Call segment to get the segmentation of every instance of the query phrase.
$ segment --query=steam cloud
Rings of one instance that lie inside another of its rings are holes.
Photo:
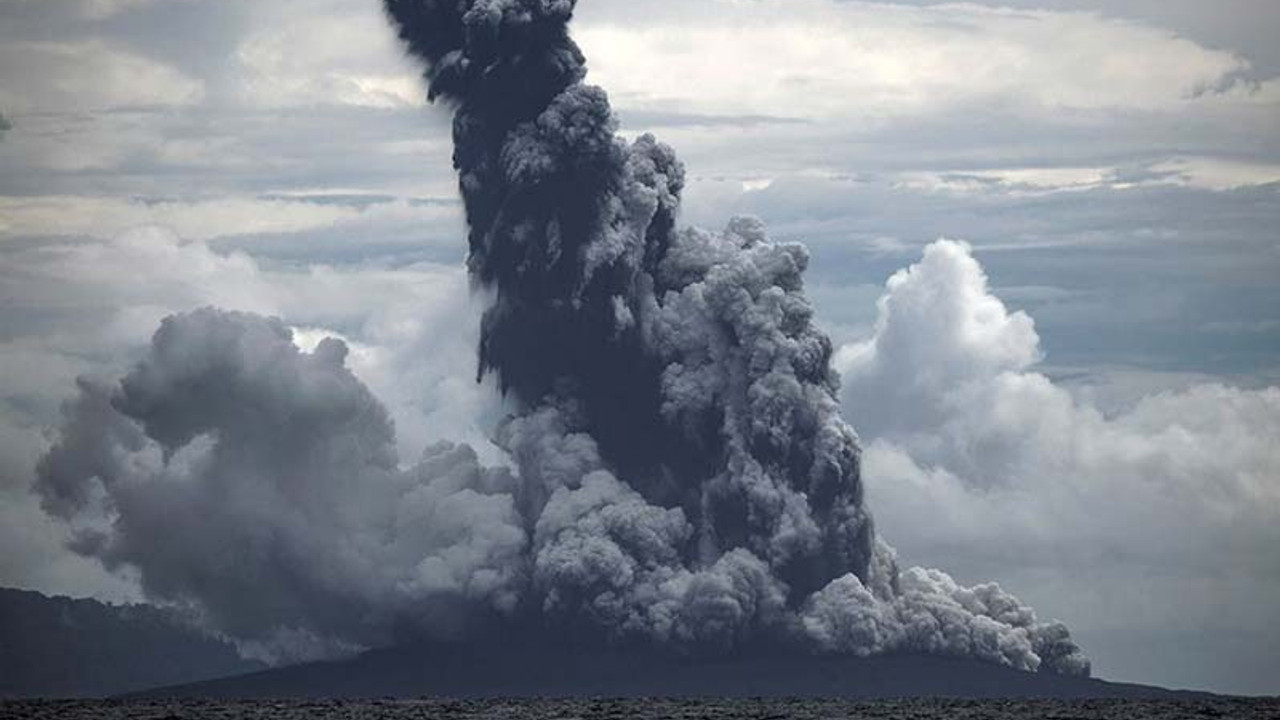
[[[480,373],[495,373],[520,410],[494,433],[512,468],[485,468],[468,446],[438,444],[410,468],[399,465],[387,412],[345,366],[346,347],[332,338],[303,353],[280,320],[208,309],[166,319],[144,360],[116,385],[83,380],[57,443],[40,464],[37,485],[47,510],[77,527],[75,549],[113,568],[134,568],[150,596],[195,607],[213,628],[264,654],[309,654],[395,642],[405,632],[467,635],[493,623],[526,623],[606,640],[651,643],[689,653],[726,653],[753,643],[779,643],[819,652],[860,654],[912,650],[978,657],[1025,669],[1087,675],[1089,666],[1060,623],[1039,623],[1033,612],[994,584],[965,589],[937,570],[900,569],[864,506],[857,435],[840,417],[831,342],[813,326],[801,279],[809,258],[802,245],[770,243],[758,220],[734,218],[722,232],[675,228],[684,171],[671,149],[646,134],[630,144],[618,139],[605,92],[583,84],[584,59],[567,34],[571,0],[386,0],[386,8],[412,53],[426,62],[431,96],[454,107],[455,160],[470,227],[469,269],[496,296],[481,325]]]

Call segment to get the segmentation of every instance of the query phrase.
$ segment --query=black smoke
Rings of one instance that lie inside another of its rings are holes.
[[[113,567],[134,569],[152,598],[188,604],[204,613],[209,626],[248,645],[299,653],[386,644],[412,633],[463,635],[506,622],[614,642],[640,642],[691,653],[728,653],[759,642],[862,655],[903,649],[978,657],[1018,667],[1084,675],[1089,665],[1059,623],[1039,623],[1032,611],[993,584],[964,588],[939,571],[899,568],[864,507],[857,436],[839,415],[831,342],[814,327],[802,283],[809,255],[801,245],[772,243],[757,220],[736,217],[721,232],[675,228],[684,171],[672,150],[646,134],[630,144],[618,138],[605,92],[583,84],[584,57],[569,37],[570,0],[386,0],[386,8],[411,52],[425,62],[431,97],[454,109],[455,164],[469,224],[469,270],[496,298],[483,319],[478,371],[495,374],[520,410],[495,431],[512,469],[481,467],[469,447],[438,445],[410,468],[399,465],[387,412],[344,366],[345,347],[335,340],[301,353],[280,321],[207,309],[165,320],[145,360],[118,384],[83,383],[57,443],[41,464],[38,483],[47,510],[76,527],[76,549]]]
[[[739,546],[752,550],[801,598],[848,571],[869,583],[873,532],[863,510],[855,435],[836,415],[832,346],[810,323],[811,309],[799,291],[807,254],[802,247],[769,245],[760,226],[744,220],[717,235],[674,229],[684,171],[670,148],[645,135],[630,145],[619,140],[605,92],[583,84],[583,56],[567,33],[573,2],[428,2],[391,0],[385,4],[411,51],[427,62],[431,96],[454,106],[454,157],[470,228],[470,267],[476,280],[496,289],[497,301],[484,317],[479,362],[527,407],[574,404],[608,464],[652,502],[677,506],[701,521],[698,535],[681,551],[684,561],[709,560]]]

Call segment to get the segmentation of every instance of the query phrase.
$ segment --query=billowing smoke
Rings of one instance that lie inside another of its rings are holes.
[[[411,468],[399,465],[387,413],[344,365],[345,346],[333,339],[302,353],[279,321],[206,309],[166,320],[145,359],[115,387],[84,381],[58,442],[41,464],[38,485],[47,509],[77,527],[76,549],[113,567],[134,569],[150,596],[198,608],[211,627],[246,644],[343,648],[394,642],[406,633],[477,633],[497,623],[531,624],[597,640],[651,643],[689,653],[723,653],[762,643],[861,655],[905,649],[977,657],[1029,670],[1087,674],[1088,664],[1060,624],[1038,622],[1033,612],[993,584],[965,589],[939,571],[899,570],[891,549],[877,538],[863,502],[858,437],[840,417],[830,340],[813,326],[801,279],[809,257],[801,245],[772,243],[756,220],[737,218],[721,232],[675,228],[684,171],[670,148],[645,135],[630,144],[618,139],[605,92],[582,84],[585,62],[567,32],[572,0],[385,0],[388,11],[411,51],[426,63],[431,96],[454,107],[455,157],[470,228],[470,271],[496,297],[481,326],[480,373],[495,373],[519,410],[494,433],[512,468],[483,468],[468,447],[437,445]]]
[[[78,398],[66,406],[61,440],[40,462],[38,487],[47,511],[77,523],[75,550],[98,558],[110,568],[137,567],[144,590],[151,596],[194,605],[218,631],[262,645],[262,651],[306,656],[350,646],[390,642],[397,624],[410,615],[428,631],[457,626],[461,604],[471,617],[487,608],[510,612],[523,593],[526,532],[514,504],[514,478],[504,469],[481,469],[471,448],[442,444],[428,449],[415,467],[398,468],[392,426],[385,409],[344,366],[346,346],[329,338],[308,355],[292,344],[290,330],[277,320],[208,309],[164,320],[145,360],[114,387],[82,379]],[[414,607],[426,603],[432,611],[418,613]]]

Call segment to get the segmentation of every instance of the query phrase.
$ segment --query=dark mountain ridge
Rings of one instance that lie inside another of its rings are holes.
[[[138,693],[136,697],[236,699],[291,698],[412,698],[428,696],[462,698],[607,697],[795,697],[868,699],[926,697],[983,698],[1071,698],[1190,699],[1208,694],[1042,673],[1030,673],[968,659],[918,655],[891,655],[867,658],[816,656],[794,652],[752,652],[729,658],[692,659],[650,650],[628,649],[568,649],[517,635],[500,642],[473,644],[428,643],[371,651],[347,660],[312,663]]]
[[[938,697],[961,698],[1054,698],[1194,699],[1207,694],[1041,673],[1029,673],[974,660],[924,655],[892,655],[867,658],[814,656],[782,647],[754,647],[728,658],[689,658],[644,647],[617,648],[573,641],[552,632],[492,632],[472,643],[424,642],[366,652],[351,658],[270,669],[240,658],[231,645],[207,637],[167,611],[146,605],[109,605],[94,600],[44,596],[36,592],[0,588],[0,697],[98,697],[118,694],[141,698],[204,698],[208,699],[434,697],[474,698],[595,697],[794,697],[866,699]]]
[[[205,636],[167,611],[148,605],[109,605],[95,600],[45,596],[38,592],[0,588],[0,697],[95,697],[258,670],[263,664],[241,659],[232,645]]]

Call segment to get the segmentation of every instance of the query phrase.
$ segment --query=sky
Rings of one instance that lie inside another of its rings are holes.
[[[1280,692],[1273,673],[1280,660],[1280,314],[1280,134],[1280,6],[1266,0],[1031,0],[958,4],[821,0],[580,1],[573,32],[589,58],[589,81],[607,88],[628,137],[650,131],[677,148],[689,174],[681,222],[719,228],[734,214],[758,215],[775,238],[805,242],[813,256],[806,282],[820,323],[836,340],[844,411],[862,437],[868,500],[879,529],[907,562],[943,567],[968,583],[994,578],[1046,616],[1066,621],[1102,677],[1238,692]],[[119,600],[140,596],[128,569],[114,575],[65,549],[66,529],[44,514],[29,485],[78,376],[117,376],[139,358],[163,316],[208,305],[280,316],[308,348],[335,334],[351,346],[348,363],[392,413],[401,457],[415,457],[439,438],[468,441],[481,451],[506,406],[491,382],[475,384],[475,319],[485,300],[469,293],[447,113],[427,104],[415,64],[404,58],[376,2],[357,0],[0,0],[0,564],[0,584]]]

